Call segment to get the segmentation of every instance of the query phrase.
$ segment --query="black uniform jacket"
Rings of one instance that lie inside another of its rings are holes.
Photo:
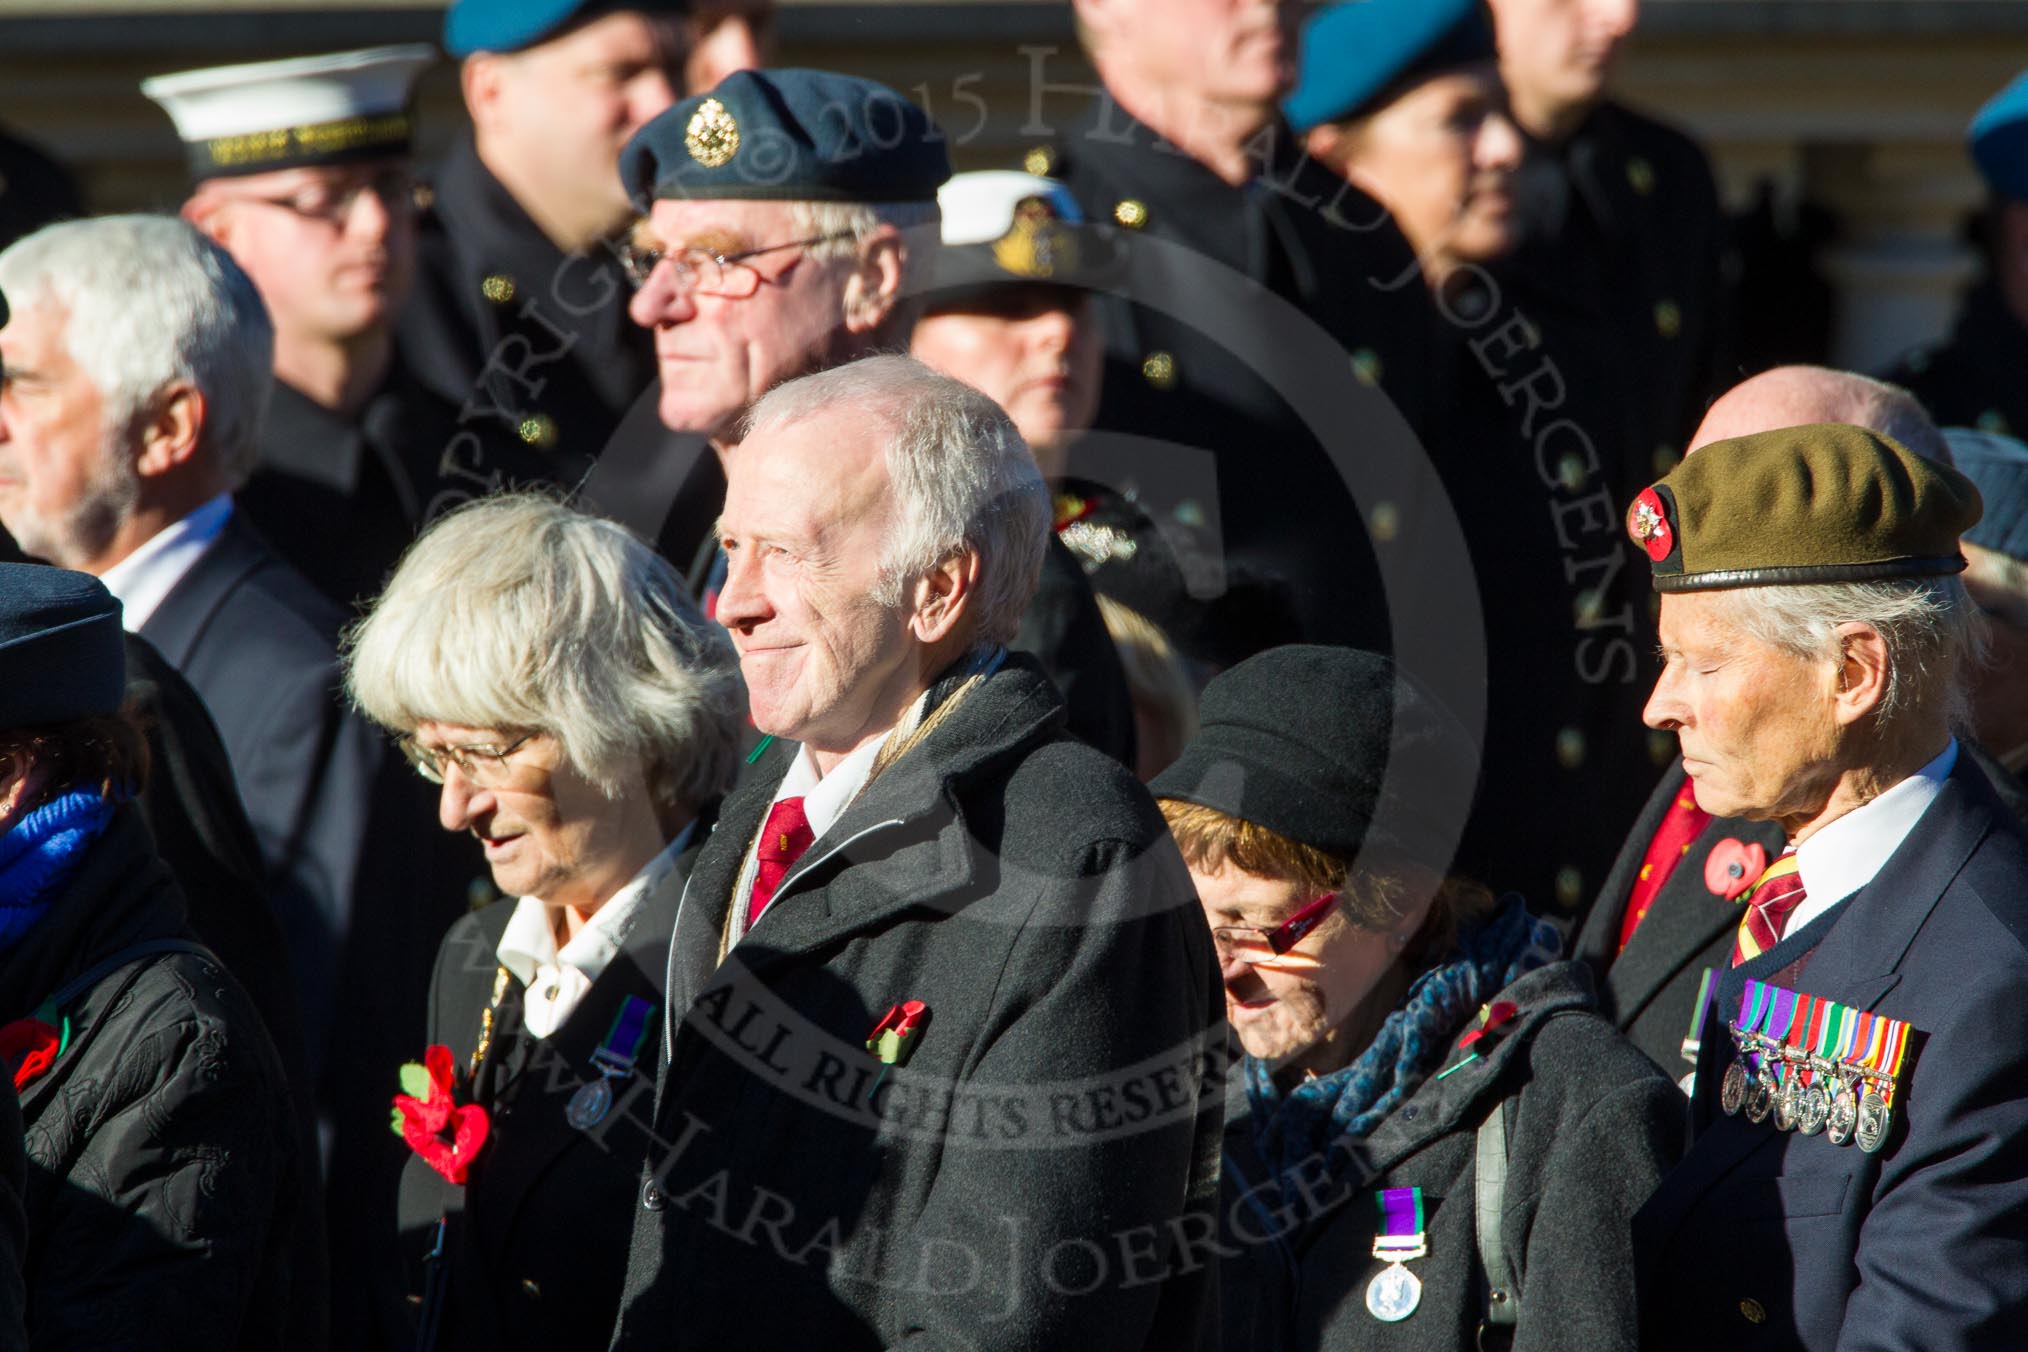
[[[617,1311],[652,1105],[654,1070],[660,1059],[664,976],[678,899],[709,822],[661,886],[642,900],[621,948],[568,1019],[546,1039],[533,1037],[522,1023],[524,987],[509,974],[496,1005],[497,947],[519,899],[504,899],[454,924],[438,955],[425,1045],[448,1045],[462,1076],[472,1070],[489,1007],[493,1010],[486,1054],[461,1088],[459,1102],[481,1102],[491,1113],[490,1139],[465,1186],[450,1185],[418,1156],[410,1155],[400,1187],[404,1295],[423,1298],[430,1276],[425,1262],[439,1216],[449,1216],[439,1349],[553,1348],[602,1345]],[[654,1009],[632,1073],[613,1082],[613,1108],[594,1128],[579,1131],[565,1120],[568,1103],[581,1086],[600,1077],[592,1058],[630,995]]]
[[[37,1349],[323,1347],[323,1273],[316,1265],[315,1164],[300,1149],[282,1065],[243,990],[208,953],[176,952],[145,957],[99,979],[65,1009],[72,1040],[51,1069],[21,1092],[29,1162],[27,1280],[30,1336]],[[183,900],[134,809],[122,806],[39,924],[0,963],[0,1022],[24,1018],[70,982],[121,950],[145,941],[186,936]]]
[[[1562,380],[1567,390],[1614,391],[1615,436],[1636,452],[1631,462],[1651,470],[1637,481],[1615,486],[1623,502],[1675,463],[1712,398],[1735,378],[1724,371],[1729,309],[1722,282],[1727,229],[1708,160],[1700,147],[1681,132],[1618,103],[1605,102],[1559,145],[1536,147],[1523,178],[1530,233],[1519,250],[1494,268],[1502,287],[1559,348]]]
[[[1962,756],[1939,796],[1871,882],[1761,956],[1719,973],[1692,1101],[1692,1147],[1635,1220],[1645,1348],[2001,1348],[2019,1345],[2019,1311],[2028,1300],[2028,1253],[2019,1228],[2028,1202],[2028,1041],[2019,1016],[2028,995],[2028,838],[2001,806],[1978,767]],[[1737,1016],[1744,979],[1779,975],[1788,988],[1910,1023],[1912,1068],[1904,1072],[1886,1144],[1878,1155],[1720,1112],[1717,1102],[1723,1071],[1736,1055],[1724,1024]]]
[[[1048,539],[1036,595],[1025,613],[1012,647],[1035,655],[1065,700],[1067,730],[1130,768],[1135,765],[1136,731],[1131,693],[1119,654],[1107,628],[1092,586],[1077,558],[1054,533]]]
[[[437,465],[453,435],[453,410],[422,390],[398,364],[363,408],[350,417],[331,411],[283,382],[277,380],[261,434],[260,459],[248,481],[235,494],[236,504],[272,547],[328,599],[346,611],[378,595],[402,551],[413,538],[438,488]]]
[[[454,410],[455,430],[438,461],[446,490],[482,493],[504,481],[576,485],[654,380],[652,340],[625,313],[632,291],[615,255],[603,249],[565,256],[481,161],[469,135],[453,148],[435,176],[430,205],[419,220],[417,280],[399,323],[400,345],[415,379]],[[657,436],[652,397],[638,410]]]
[[[2028,435],[2028,392],[2018,374],[2028,367],[2028,328],[2009,307],[1997,284],[1988,278],[1968,291],[1952,333],[1943,342],[1918,348],[1904,355],[1885,377],[1912,390],[1939,426],[1976,427],[2017,437]]]
[[[1102,302],[1108,347],[1096,425],[1071,452],[1070,474],[1133,496],[1173,537],[1191,584],[1177,614],[1150,613],[1190,654],[1222,666],[1275,643],[1299,641],[1387,647],[1387,612],[1361,507],[1325,449],[1324,437],[1365,461],[1419,456],[1429,365],[1430,305],[1411,251],[1381,207],[1304,158],[1289,128],[1274,124],[1257,140],[1259,175],[1235,188],[1102,97],[1047,153],[1091,220],[1116,224],[1127,249],[1124,282]],[[1327,395],[1332,414],[1298,414],[1296,400]]]
[[[1482,1270],[1476,1220],[1477,1133],[1491,1112],[1505,1112],[1508,1176],[1502,1196],[1502,1236],[1509,1263],[1498,1284],[1521,1292],[1514,1348],[1633,1348],[1636,1340],[1628,1221],[1681,1149],[1680,1095],[1594,1013],[1589,977],[1578,964],[1558,963],[1525,975],[1495,997],[1520,1006],[1516,1023],[1474,1061],[1454,1052],[1461,1069],[1427,1081],[1356,1147],[1355,1165],[1340,1184],[1286,1197],[1256,1150],[1254,1123],[1238,1066],[1228,1098],[1221,1205],[1222,1278],[1226,1352],[1274,1352],[1279,1349],[1471,1348],[1487,1308],[1487,1275]],[[1372,1256],[1380,1189],[1421,1187],[1429,1255],[1406,1265],[1422,1283],[1422,1300],[1411,1316],[1390,1325],[1369,1314],[1364,1298],[1368,1283],[1387,1266]]]
[[[671,957],[669,1006],[679,1017],[658,1088],[653,1172],[644,1178],[615,1347],[1200,1347],[1215,1339],[1215,1278],[1192,1246],[1212,1228],[1219,1101],[1200,1095],[1200,1060],[1222,1044],[1210,941],[1179,857],[1151,800],[1125,769],[1062,734],[1062,704],[1032,660],[1016,654],[865,790],[787,875],[759,923],[719,962],[720,941],[742,863],[794,748],[771,746],[760,775],[729,797],[683,897]],[[866,1050],[877,1023],[908,1001],[921,1002],[906,1057],[886,1067]]]

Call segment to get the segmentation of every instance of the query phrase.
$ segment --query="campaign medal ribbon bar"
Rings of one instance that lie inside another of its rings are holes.
[[[1383,1322],[1399,1322],[1413,1313],[1421,1301],[1421,1281],[1404,1264],[1427,1255],[1423,1196],[1420,1187],[1384,1189],[1375,1194],[1380,1223],[1372,1251],[1374,1257],[1390,1264],[1372,1279],[1365,1293],[1368,1312]]]
[[[1730,1028],[1738,1053],[1721,1083],[1720,1106],[1729,1116],[1743,1112],[1756,1123],[1772,1115],[1776,1128],[1813,1136],[1824,1132],[1835,1146],[1855,1141],[1869,1154],[1885,1147],[1911,1032],[1907,1022],[1853,1009],[1822,997],[1789,991],[1750,979],[1742,992],[1739,1016]]]

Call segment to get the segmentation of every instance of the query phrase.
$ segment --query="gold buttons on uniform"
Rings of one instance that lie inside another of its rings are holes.
[[[2008,436],[2010,432],[2007,420],[1999,410],[1989,409],[1982,412],[1976,420],[1976,425],[1981,431]]]
[[[538,413],[522,420],[517,427],[517,433],[525,443],[541,448],[553,445],[557,438],[557,427],[553,419],[547,415]]]
[[[1629,184],[1637,194],[1644,196],[1651,195],[1656,185],[1656,177],[1652,164],[1643,157],[1635,156],[1628,161],[1626,171]]]
[[[1148,354],[1142,361],[1141,372],[1145,380],[1154,388],[1164,391],[1172,389],[1176,382],[1178,373],[1176,359],[1167,351],[1156,351]]]
[[[1739,1310],[1743,1317],[1750,1323],[1757,1325],[1764,1323],[1767,1318],[1767,1312],[1764,1306],[1755,1299],[1749,1298],[1739,1301]]]
[[[1667,764],[1677,755],[1678,741],[1674,734],[1652,729],[1647,736],[1647,748],[1651,761],[1659,766]]]
[[[1680,309],[1673,300],[1663,299],[1655,305],[1654,318],[1657,331],[1663,338],[1674,338],[1680,333],[1682,320]]]
[[[1575,493],[1582,487],[1591,470],[1584,457],[1572,451],[1560,457],[1557,468],[1557,477],[1559,485],[1567,492]]]
[[[1682,456],[1675,447],[1664,444],[1656,447],[1651,460],[1654,474],[1658,477],[1666,476],[1680,463]]]
[[[1370,532],[1375,540],[1384,542],[1393,540],[1399,534],[1400,516],[1397,506],[1391,502],[1381,502],[1375,506],[1370,516]]]
[[[1377,353],[1366,347],[1361,347],[1352,353],[1350,359],[1351,368],[1356,378],[1366,385],[1377,385],[1382,377],[1383,364]]]
[[[496,304],[505,304],[512,301],[516,293],[516,284],[512,278],[504,274],[494,273],[484,278],[481,285],[482,295],[488,300]]]
[[[1039,176],[1049,176],[1054,170],[1056,157],[1052,148],[1047,146],[1037,146],[1027,151],[1023,158],[1023,167],[1026,172]]]
[[[1582,731],[1574,727],[1565,727],[1556,734],[1555,751],[1558,762],[1566,769],[1574,770],[1582,766],[1587,750],[1586,740]]]
[[[1116,204],[1113,214],[1116,222],[1126,228],[1138,230],[1143,228],[1149,220],[1149,212],[1145,204],[1135,199],[1124,199]]]
[[[1557,873],[1554,883],[1557,904],[1564,909],[1573,908],[1580,902],[1583,884],[1582,874],[1574,867],[1566,866]]]
[[[521,1287],[524,1294],[533,1300],[538,1300],[542,1297],[539,1286],[533,1279],[522,1279]]]

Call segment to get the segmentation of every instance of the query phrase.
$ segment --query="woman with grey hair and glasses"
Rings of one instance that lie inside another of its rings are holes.
[[[409,550],[376,606],[348,637],[348,688],[362,711],[395,734],[418,772],[441,787],[440,825],[477,836],[504,899],[457,922],[441,946],[433,979],[428,1034],[408,1066],[388,1068],[396,1131],[412,1149],[400,1190],[402,1296],[420,1316],[418,1347],[561,1347],[604,1336],[616,1315],[658,1048],[666,951],[688,866],[734,773],[744,699],[727,635],[695,614],[673,569],[626,529],[532,494],[482,499],[438,521]]]

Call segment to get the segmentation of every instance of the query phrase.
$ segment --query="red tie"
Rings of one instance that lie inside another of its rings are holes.
[[[1789,918],[1806,897],[1795,851],[1786,851],[1765,871],[1747,896],[1747,911],[1737,933],[1732,965],[1736,967],[1773,947],[1780,941]]]
[[[1629,895],[1620,936],[1620,950],[1624,951],[1656,896],[1696,839],[1714,818],[1695,801],[1693,782],[1686,780],[1651,840]]]
[[[749,928],[760,918],[788,871],[810,845],[814,838],[805,812],[803,797],[792,797],[777,801],[770,811],[757,846],[755,878],[746,920]]]

